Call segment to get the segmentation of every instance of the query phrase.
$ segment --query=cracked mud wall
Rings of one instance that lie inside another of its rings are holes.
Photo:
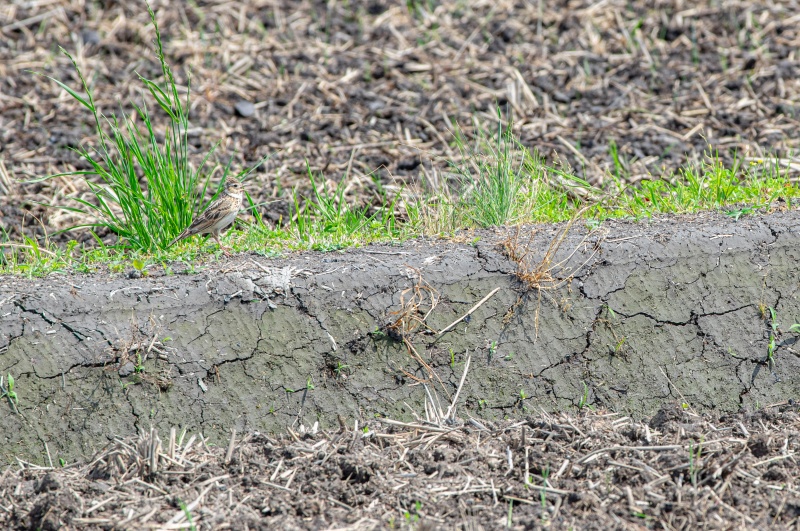
[[[232,427],[241,431],[284,432],[287,426],[329,427],[382,417],[412,419],[411,407],[421,416],[424,391],[416,382],[428,378],[427,370],[411,358],[405,345],[386,330],[420,278],[438,293],[438,303],[425,322],[432,332],[445,328],[497,287],[499,291],[453,330],[440,336],[421,328],[407,339],[443,382],[432,385],[445,405],[458,383],[468,353],[473,363],[461,394],[460,411],[490,419],[523,415],[534,407],[550,410],[576,408],[586,392],[587,404],[641,417],[652,415],[664,402],[685,402],[698,411],[732,412],[797,398],[799,361],[789,327],[800,320],[797,212],[786,212],[736,221],[714,214],[692,219],[668,218],[637,223],[609,222],[587,235],[587,228],[573,227],[556,260],[568,257],[562,276],[589,260],[561,289],[539,293],[525,289],[514,274],[518,265],[507,258],[500,244],[511,232],[485,232],[475,245],[440,242],[411,242],[401,247],[377,246],[342,253],[304,254],[280,261],[245,255],[199,274],[160,276],[131,280],[119,275],[58,275],[34,280],[0,278],[0,373],[15,376],[20,415],[4,399],[0,405],[2,461],[20,455],[43,464],[46,442],[53,461],[91,455],[112,437],[155,426],[165,435],[172,426],[210,436],[213,443],[224,444]],[[529,256],[543,257],[557,227],[535,227]]]

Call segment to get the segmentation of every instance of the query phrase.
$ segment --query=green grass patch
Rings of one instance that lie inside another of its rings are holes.
[[[800,189],[790,181],[786,173],[781,171],[779,164],[768,160],[754,161],[744,166],[738,158],[730,167],[725,166],[717,154],[708,151],[700,165],[685,167],[678,175],[665,178],[643,180],[635,186],[626,186],[617,180],[614,185],[617,192],[611,200],[600,203],[587,214],[594,218],[644,217],[659,213],[688,213],[706,210],[724,209],[728,207],[740,207],[729,209],[734,218],[751,212],[756,208],[763,208],[780,198],[790,201],[800,195]]]
[[[457,127],[453,133],[454,144],[460,154],[457,160],[447,161],[451,169],[452,178],[437,189],[422,191],[419,199],[406,202],[407,217],[415,232],[421,234],[448,234],[457,230],[534,222],[555,222],[570,219],[582,206],[581,202],[574,199],[574,191],[591,187],[583,179],[545,164],[537,152],[526,149],[513,134],[510,126],[504,128],[502,117],[498,115],[498,124],[493,132],[488,132],[476,125],[477,137],[468,144]]]
[[[689,213],[707,210],[725,210],[734,221],[783,197],[789,206],[800,194],[800,190],[777,165],[769,160],[726,167],[717,155],[708,152],[702,165],[685,167],[679,175],[643,180],[633,186],[626,186],[623,181],[613,179],[605,189],[593,189],[578,177],[543,163],[540,158],[523,147],[505,130],[498,130],[495,137],[483,137],[464,150],[446,190],[424,190],[415,197],[384,196],[377,206],[350,204],[344,194],[344,177],[332,190],[324,186],[321,177],[309,174],[310,193],[302,194],[296,189],[286,191],[294,207],[294,215],[273,227],[261,220],[256,207],[250,201],[251,223],[240,221],[223,238],[223,242],[235,252],[256,251],[268,256],[301,250],[329,251],[376,242],[398,242],[422,235],[447,237],[458,230],[525,223],[558,222],[570,219],[584,206],[591,205],[581,215],[595,223],[614,218],[641,219],[664,213]],[[145,274],[156,267],[171,272],[171,262],[184,262],[191,265],[222,255],[213,242],[201,239],[183,241],[168,249],[137,249],[130,246],[106,246],[98,239],[90,245],[80,245],[73,241],[64,246],[28,238],[20,242],[9,242],[7,237],[0,253],[0,272],[36,276],[61,271],[91,272],[102,264],[118,272],[136,269]],[[576,188],[590,192],[590,198],[582,198],[575,193]]]
[[[329,191],[323,186],[318,185],[309,167],[307,171],[313,193],[310,199],[299,194],[295,188],[292,194],[292,200],[296,214],[290,222],[287,228],[294,241],[306,248],[318,250],[328,250],[350,246],[361,241],[365,242],[403,237],[403,233],[397,219],[397,197],[390,202],[384,193],[381,203],[375,208],[369,205],[359,206],[348,205],[344,195],[346,181],[342,179],[333,191]]]

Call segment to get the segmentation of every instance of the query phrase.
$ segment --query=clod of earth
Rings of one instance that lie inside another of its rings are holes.
[[[164,434],[177,425],[223,446],[231,431],[273,433],[301,425],[330,429],[377,417],[412,420],[411,409],[423,411],[418,381],[429,381],[446,401],[456,391],[467,354],[473,363],[460,395],[460,409],[478,419],[496,420],[543,408],[547,412],[600,406],[638,418],[652,415],[666,402],[677,401],[690,411],[726,413],[783,402],[798,396],[798,361],[791,325],[800,319],[797,291],[800,213],[790,211],[731,220],[720,214],[703,214],[690,219],[669,217],[635,223],[610,221],[591,231],[580,224],[573,226],[551,260],[550,286],[530,287],[519,268],[545,258],[558,227],[526,227],[531,241],[505,229],[480,233],[478,244],[418,241],[399,247],[375,246],[338,253],[297,255],[280,261],[244,255],[202,273],[129,279],[121,275],[55,275],[40,281],[6,276],[0,284],[0,375],[14,375],[17,414],[3,401],[2,459],[18,456],[39,462],[88,456],[117,435],[131,435],[154,426]],[[436,334],[473,309],[470,314],[444,334]],[[499,287],[498,291],[475,309],[476,304]]]

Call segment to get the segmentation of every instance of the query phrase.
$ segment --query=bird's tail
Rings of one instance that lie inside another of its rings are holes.
[[[190,235],[189,231],[188,230],[184,230],[184,231],[168,244],[167,248],[169,248],[179,241]]]

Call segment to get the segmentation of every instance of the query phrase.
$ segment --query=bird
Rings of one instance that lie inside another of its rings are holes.
[[[169,244],[168,248],[183,239],[198,234],[210,234],[226,256],[230,256],[229,251],[222,244],[219,238],[220,233],[234,222],[241,208],[243,196],[243,184],[234,177],[230,176],[226,179],[223,193],[216,199],[182,232]]]

